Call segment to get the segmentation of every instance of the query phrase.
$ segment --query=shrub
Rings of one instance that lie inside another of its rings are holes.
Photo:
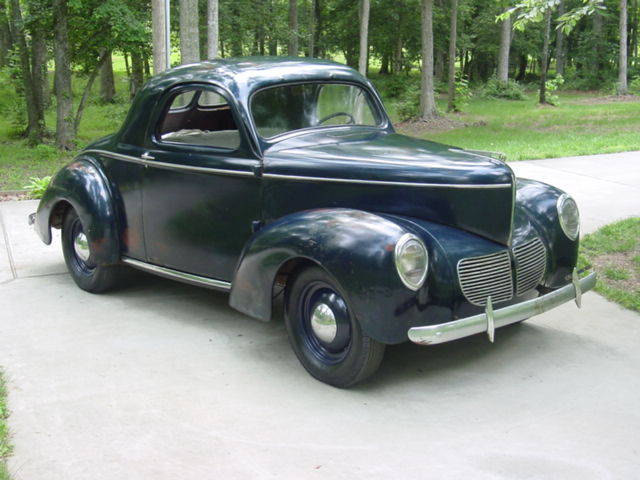
[[[630,81],[628,87],[629,93],[640,95],[640,76],[637,76]]]
[[[417,117],[420,112],[420,87],[412,86],[407,89],[400,100],[397,105],[397,113],[401,121],[405,121]]]
[[[37,199],[41,199],[49,185],[52,177],[50,176],[46,176],[41,178],[35,177],[30,177],[30,182],[22,188],[27,190],[30,198]]]
[[[491,77],[481,89],[481,96],[488,98],[497,98],[513,100],[525,100],[525,96],[523,87],[515,81],[511,80],[505,83],[498,81],[496,77]]]
[[[558,105],[559,101],[559,97],[555,93],[558,89],[560,87],[563,85],[564,81],[563,77],[560,74],[553,79],[547,80],[545,85],[546,87],[546,102],[552,105]]]
[[[467,105],[472,95],[468,80],[463,77],[458,77],[456,81],[455,88],[455,92],[454,107],[456,111],[459,111],[463,106]]]

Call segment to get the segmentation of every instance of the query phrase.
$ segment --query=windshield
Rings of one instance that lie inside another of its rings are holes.
[[[305,84],[285,85],[267,88],[259,91],[253,96],[251,104],[252,115],[259,135],[267,139],[288,132],[307,128],[342,125],[353,125],[376,126],[381,125],[382,119],[366,91],[358,86],[349,84],[327,83],[303,83]]]

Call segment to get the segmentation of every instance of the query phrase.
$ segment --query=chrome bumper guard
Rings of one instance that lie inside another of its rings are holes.
[[[597,275],[593,272],[580,279],[575,268],[572,275],[572,283],[539,297],[499,309],[494,310],[491,301],[491,297],[488,298],[484,313],[462,319],[435,325],[415,327],[408,330],[409,339],[413,342],[422,345],[431,345],[450,341],[481,333],[486,332],[490,341],[494,342],[495,329],[524,320],[536,315],[543,313],[571,300],[575,301],[577,306],[581,308],[581,297],[583,293],[593,289],[596,283]]]

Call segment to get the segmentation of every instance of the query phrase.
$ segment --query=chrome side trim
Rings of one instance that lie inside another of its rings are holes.
[[[201,167],[175,164],[152,160],[148,160],[144,158],[131,156],[103,150],[91,149],[80,153],[95,153],[107,157],[132,163],[140,164],[145,166],[179,171],[187,171],[199,173],[218,175],[243,176],[255,176],[254,172]],[[148,155],[147,151],[143,156]]]
[[[204,277],[159,266],[126,257],[122,257],[122,262],[128,265],[141,270],[167,278],[202,287],[228,291],[232,288],[230,282]]]
[[[339,178],[300,176],[296,175],[277,174],[269,173],[265,173],[261,176],[268,178],[295,181],[329,182],[338,183],[363,184],[395,186],[420,187],[450,188],[479,189],[499,189],[512,187],[510,183],[490,184],[451,184],[429,183],[406,182],[396,181],[368,180]]]
[[[490,333],[494,329],[518,322],[548,311],[566,302],[578,299],[584,293],[594,288],[598,276],[593,272],[581,279],[577,280],[577,273],[574,269],[575,283],[570,283],[545,295],[526,301],[499,309],[458,320],[435,325],[415,327],[409,329],[408,336],[412,342],[423,345],[429,345],[442,343],[485,332]]]

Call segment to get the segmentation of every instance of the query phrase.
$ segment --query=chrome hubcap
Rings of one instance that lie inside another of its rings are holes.
[[[311,317],[311,326],[314,334],[319,340],[328,344],[332,342],[335,338],[337,333],[337,324],[335,316],[331,308],[326,303],[319,303],[314,308]]]
[[[83,231],[79,231],[76,235],[74,239],[74,250],[77,257],[84,262],[87,262],[90,256],[90,252],[89,243],[87,238]]]

